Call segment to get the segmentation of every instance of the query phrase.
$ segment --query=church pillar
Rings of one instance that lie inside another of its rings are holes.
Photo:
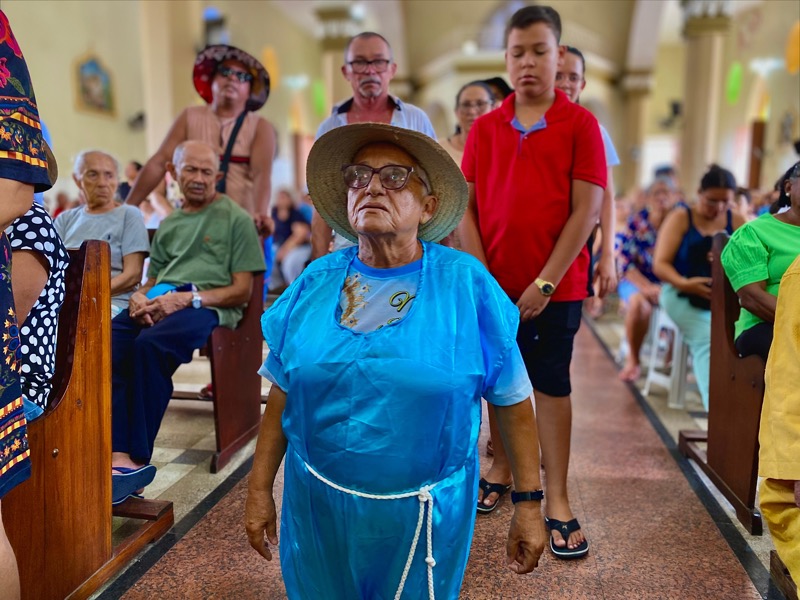
[[[344,63],[344,50],[350,38],[360,32],[360,24],[352,16],[350,2],[327,2],[319,3],[315,10],[316,15],[322,25],[323,33],[322,44],[322,75],[325,89],[327,93],[327,103],[329,107],[352,96],[352,88],[342,75],[341,68]]]
[[[717,141],[720,103],[722,99],[723,75],[722,71],[725,37],[731,27],[731,19],[729,15],[730,3],[726,0],[685,0],[682,4],[686,20],[683,34],[686,40],[686,59],[683,116],[683,127],[680,149],[680,179],[684,190],[691,196],[709,164],[718,160]]]
[[[644,177],[642,160],[647,128],[647,124],[650,95],[653,85],[652,73],[648,70],[644,71],[630,71],[623,76],[622,83],[625,99],[624,144],[620,153],[622,190],[626,191],[638,186]]]

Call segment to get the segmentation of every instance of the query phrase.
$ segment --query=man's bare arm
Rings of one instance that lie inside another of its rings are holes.
[[[158,150],[146,163],[134,182],[126,200],[127,204],[138,206],[156,187],[166,174],[166,164],[172,160],[173,154],[178,145],[187,139],[188,134],[186,109],[176,119]]]

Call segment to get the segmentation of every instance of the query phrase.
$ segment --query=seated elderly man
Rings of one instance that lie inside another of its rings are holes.
[[[187,141],[177,146],[168,169],[180,187],[185,199],[182,208],[173,212],[162,222],[152,244],[147,282],[130,297],[129,311],[121,313],[112,323],[112,461],[113,501],[118,504],[150,483],[155,475],[155,467],[149,464],[158,430],[173,390],[171,379],[179,365],[190,361],[194,350],[200,348],[216,326],[236,327],[251,293],[253,273],[264,271],[264,258],[255,225],[251,217],[230,198],[217,192],[219,158],[209,145],[198,141]]]
[[[53,223],[66,248],[78,248],[85,240],[101,240],[109,243],[111,251],[111,276],[112,318],[127,309],[129,297],[141,280],[144,260],[149,249],[149,240],[141,212],[134,207],[116,204],[115,199],[118,183],[119,164],[115,158],[103,151],[90,150],[81,152],[75,160],[73,178],[85,200],[85,204],[61,213]]]

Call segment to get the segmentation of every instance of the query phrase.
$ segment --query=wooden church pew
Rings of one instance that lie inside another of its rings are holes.
[[[112,544],[111,434],[110,257],[107,242],[88,241],[77,251],[70,251],[70,263],[66,276],[66,295],[59,319],[55,377],[47,411],[28,427],[33,477],[9,493],[2,501],[3,520],[19,565],[23,600],[53,600],[87,598],[123,567],[148,543],[159,539],[174,523],[172,503],[152,500],[128,501],[112,510],[114,515],[144,520],[118,545]]]
[[[762,518],[756,500],[760,417],[764,391],[765,362],[758,355],[740,358],[734,346],[734,324],[739,314],[739,300],[724,272],[720,257],[728,238],[726,233],[715,235],[712,250],[712,309],[708,431],[683,430],[679,434],[679,449],[686,456],[695,460],[707,476],[733,506],[740,522],[753,535],[762,535]],[[705,450],[700,446],[707,443]]]
[[[211,368],[211,385],[216,437],[216,451],[212,458],[210,471],[215,474],[228,463],[236,452],[257,435],[261,417],[261,378],[257,372],[262,362],[262,338],[260,320],[263,310],[263,273],[255,273],[253,279],[251,295],[241,320],[236,329],[217,327],[213,330],[205,348],[200,352],[208,356]],[[176,391],[172,393],[175,399],[198,399],[198,393]]]

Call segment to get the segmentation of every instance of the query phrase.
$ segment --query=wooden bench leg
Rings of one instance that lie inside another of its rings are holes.
[[[763,535],[763,527],[762,518],[758,507],[747,506],[745,502],[735,494],[715,470],[709,465],[706,451],[698,445],[708,441],[708,433],[701,430],[680,430],[679,435],[679,441],[678,448],[682,455],[694,461],[713,484],[731,504],[736,512],[737,518],[751,535],[758,536]]]
[[[770,574],[773,581],[777,587],[787,600],[798,600],[797,586],[775,550],[772,550],[770,554]]]

